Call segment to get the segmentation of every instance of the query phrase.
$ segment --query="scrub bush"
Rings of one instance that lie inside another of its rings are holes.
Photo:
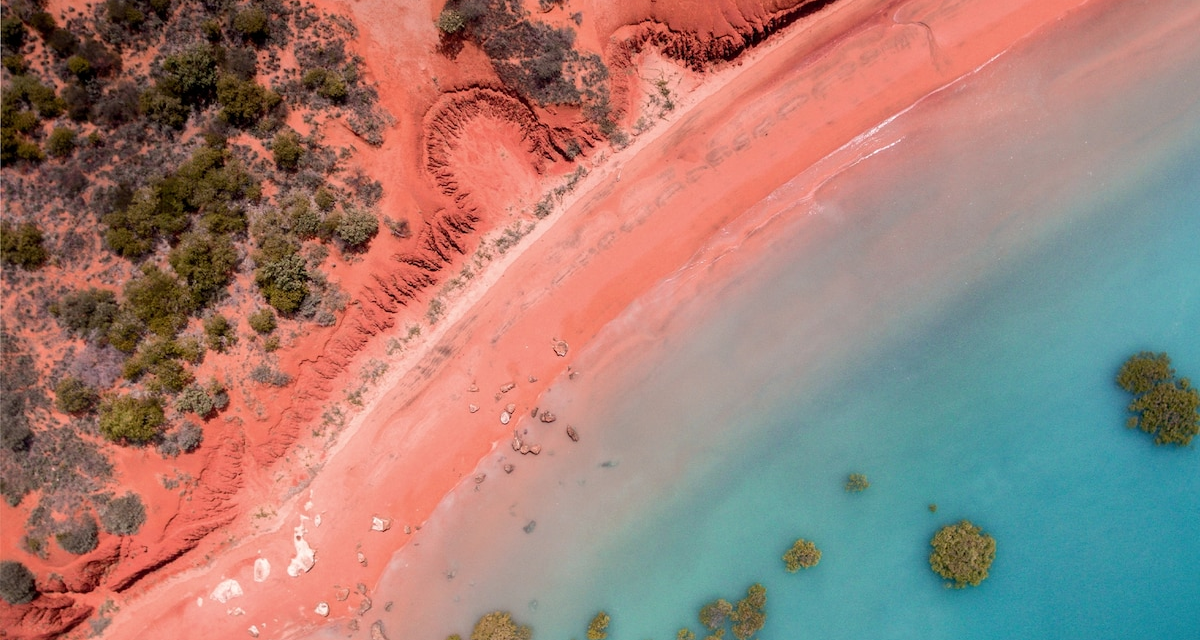
[[[55,535],[56,540],[61,548],[75,555],[82,555],[92,551],[98,546],[98,526],[95,518],[90,515],[85,515],[80,518],[69,522]]]
[[[38,594],[35,583],[35,577],[24,564],[16,561],[6,560],[0,562],[0,597],[12,605],[20,605],[32,601]]]
[[[1135,396],[1127,408],[1134,415],[1128,418],[1127,426],[1155,435],[1155,445],[1173,444],[1186,447],[1200,431],[1200,395],[1187,378],[1176,379],[1169,357],[1164,353],[1141,352],[1130,357],[1118,372],[1117,384]]]
[[[130,396],[120,396],[101,403],[99,429],[106,438],[113,442],[133,444],[143,444],[155,438],[165,419],[159,399],[153,397],[143,399]]]
[[[146,519],[145,507],[139,495],[135,493],[127,493],[125,496],[112,500],[102,512],[100,519],[105,531],[115,535],[131,535],[136,534]]]

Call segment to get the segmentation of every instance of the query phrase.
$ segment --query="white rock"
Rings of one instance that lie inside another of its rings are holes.
[[[198,597],[197,600],[197,605],[198,607],[202,607],[204,603],[204,601],[202,597]]]
[[[309,571],[315,563],[315,552],[303,538],[306,532],[302,524],[294,528],[294,543],[296,551],[296,556],[291,561],[287,569],[288,576],[297,577],[301,574]]]
[[[383,518],[375,515],[372,519],[371,531],[383,532],[389,530],[392,524],[392,520],[389,518]]]
[[[240,607],[236,607],[227,610],[227,614],[231,616],[240,616],[245,615],[246,612]]]
[[[260,634],[258,627],[253,625],[248,628],[248,633],[253,637],[257,638]]]
[[[511,418],[511,414],[506,411],[501,413],[500,418],[500,422],[504,425],[509,424]]]
[[[320,514],[316,514],[313,519],[314,525],[314,527],[318,527],[320,526],[322,521],[322,517]]]
[[[239,583],[234,579],[227,579],[218,584],[216,588],[210,593],[210,598],[221,603],[226,603],[228,600],[245,595]]]
[[[254,581],[260,583],[265,581],[269,575],[271,567],[269,561],[265,558],[260,557],[255,560],[254,566],[253,577]]]
[[[469,404],[468,408],[470,413],[476,413],[479,409],[478,405],[473,404]]]
[[[330,608],[327,602],[322,601],[317,604],[314,610],[316,614],[323,617],[327,617],[329,614]]]

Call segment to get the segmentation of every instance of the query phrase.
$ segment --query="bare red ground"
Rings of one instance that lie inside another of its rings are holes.
[[[295,337],[281,364],[298,379],[284,390],[240,389],[225,424],[206,431],[205,455],[190,462],[200,482],[188,501],[166,494],[156,480],[127,472],[121,478],[150,499],[150,520],[141,535],[118,544],[121,561],[96,580],[105,586],[82,603],[115,596],[121,608],[106,637],[242,637],[255,624],[264,638],[291,637],[322,624],[348,625],[365,598],[356,593],[338,602],[337,589],[365,585],[373,607],[383,607],[388,595],[370,592],[392,552],[421,535],[416,529],[444,496],[508,430],[496,418],[508,402],[525,413],[572,360],[554,355],[552,339],[564,339],[577,350],[634,300],[682,265],[719,230],[786,180],[861,133],[1082,4],[1085,0],[1021,1],[999,5],[982,0],[846,0],[790,26],[763,47],[706,77],[686,68],[740,51],[746,37],[782,20],[790,3],[711,2],[582,2],[581,40],[606,47],[610,65],[630,77],[621,105],[631,126],[651,79],[669,76],[680,95],[671,121],[644,134],[622,153],[591,152],[592,173],[572,202],[454,298],[448,316],[401,358],[387,358],[386,341],[423,316],[429,299],[479,245],[479,233],[516,221],[544,189],[571,168],[554,157],[555,135],[542,122],[572,119],[571,114],[531,113],[498,98],[485,109],[472,93],[495,82],[485,60],[468,46],[453,62],[438,54],[432,20],[441,5],[368,1],[330,4],[352,15],[360,28],[359,49],[388,109],[398,120],[380,149],[358,143],[356,160],[386,184],[381,214],[413,221],[415,234],[405,241],[382,236],[356,265],[332,259],[331,273],[356,300],[337,326]],[[320,429],[322,408],[358,384],[358,368],[371,357],[390,361],[393,370],[329,450]],[[296,579],[285,574],[297,524],[318,553],[315,568]],[[207,596],[225,578],[237,578],[247,594],[222,606]],[[264,584],[252,581],[254,560],[267,557],[273,570]],[[386,534],[368,531],[375,514],[394,519]],[[349,131],[330,125],[326,137],[353,141]],[[312,613],[318,600],[332,605],[328,621]],[[222,366],[244,376],[236,351]],[[183,558],[157,571],[165,556],[186,552]],[[140,462],[132,451],[119,467],[132,470]],[[62,568],[67,559],[52,555],[46,568]],[[57,602],[43,596],[28,611]],[[431,131],[446,138],[431,147]]]

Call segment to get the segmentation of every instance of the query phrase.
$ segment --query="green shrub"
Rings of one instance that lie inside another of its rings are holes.
[[[184,236],[179,245],[172,250],[169,256],[169,261],[173,269],[186,283],[194,308],[203,308],[215,299],[226,287],[231,279],[237,260],[237,253],[230,238],[225,235],[215,235],[208,233],[194,233]]]
[[[92,66],[88,60],[78,54],[70,56],[67,61],[67,71],[81,80],[85,80],[91,78],[93,74]]]
[[[449,35],[458,33],[466,26],[466,22],[465,18],[461,12],[455,9],[447,8],[440,13],[436,21],[437,28],[442,32]]]
[[[731,620],[734,609],[732,603],[720,598],[703,606],[700,610],[698,616],[702,625],[711,630],[721,629]]]
[[[146,519],[145,507],[139,495],[135,493],[127,493],[127,494],[110,502],[101,514],[100,521],[105,531],[111,534],[124,536],[136,534]]]
[[[45,41],[46,47],[60,58],[66,58],[76,53],[79,47],[79,40],[72,32],[66,29],[60,28],[54,30]]]
[[[190,111],[183,103],[180,98],[155,85],[140,94],[139,99],[140,109],[150,121],[172,129],[182,129],[186,122]]]
[[[24,25],[18,17],[7,11],[6,14],[0,21],[0,40],[3,44],[3,46],[13,51],[19,51],[24,44],[27,33]]]
[[[470,640],[530,640],[532,636],[531,627],[519,625],[512,620],[510,612],[494,611],[481,617],[474,628]]]
[[[251,80],[241,80],[231,75],[223,75],[219,81],[217,87],[217,99],[222,108],[220,115],[226,122],[241,127],[249,127],[258,122],[261,117],[280,103],[281,97]]]
[[[51,13],[44,11],[39,11],[30,15],[28,19],[28,25],[40,34],[44,38],[50,36],[58,26],[57,22]]]
[[[43,236],[40,230],[35,224],[27,222],[14,227],[6,221],[0,224],[0,261],[6,264],[17,266],[27,270],[35,269],[45,264],[48,258],[48,253],[43,246]]]
[[[274,313],[268,308],[263,307],[253,312],[248,317],[248,321],[252,329],[258,333],[265,335],[270,333],[276,329],[276,319]]]
[[[864,491],[869,488],[870,484],[866,476],[858,473],[850,473],[845,486],[845,490],[848,492],[856,493]]]
[[[318,95],[335,102],[339,102],[345,99],[348,94],[348,89],[347,84],[342,75],[335,72],[327,72],[324,76],[323,80],[317,90]]]
[[[606,630],[610,622],[610,617],[605,611],[599,611],[593,618],[589,624],[587,630],[587,636],[588,640],[605,640],[608,636]]]
[[[821,558],[821,552],[813,542],[803,539],[797,539],[793,545],[783,556],[786,568],[789,573],[794,573],[802,568],[806,569],[816,566],[819,562]]]
[[[946,583],[947,587],[962,588],[968,585],[977,586],[988,576],[988,571],[995,557],[996,545],[994,538],[983,533],[981,529],[969,521],[964,520],[959,523],[943,527],[936,533],[931,541],[931,545],[934,549],[929,558],[931,568],[940,576],[953,582]]]
[[[62,529],[55,536],[56,540],[61,548],[74,555],[82,555],[92,551],[98,546],[98,526],[95,518],[89,514],[64,524]]]
[[[285,315],[293,313],[298,309],[309,292],[308,282],[310,278],[304,259],[298,255],[294,254],[261,266],[256,272],[255,280],[268,304]]]
[[[211,100],[217,88],[217,64],[211,47],[206,44],[197,44],[181,52],[166,57],[162,63],[163,75],[158,86],[189,104],[205,104]]]
[[[173,336],[187,324],[189,315],[195,307],[191,292],[173,276],[160,270],[155,265],[147,265],[142,268],[141,276],[128,281],[125,286],[126,308],[151,331],[161,336],[168,337]]]
[[[22,75],[28,71],[28,63],[23,55],[15,54],[5,55],[0,60],[0,64],[13,75]]]
[[[1200,395],[1187,378],[1176,379],[1169,357],[1164,353],[1141,352],[1129,358],[1120,369],[1117,379],[1118,385],[1135,396],[1127,408],[1133,415],[1127,421],[1128,428],[1138,428],[1155,436],[1155,445],[1175,444],[1186,447],[1200,431]]]
[[[100,411],[99,428],[104,436],[111,441],[122,443],[142,444],[155,438],[165,420],[162,408],[157,398],[138,398],[130,396],[120,396],[102,403]]]
[[[183,389],[174,400],[175,409],[182,413],[193,413],[202,418],[207,416],[213,412],[215,408],[213,400],[205,390],[199,384],[191,384]]]
[[[0,562],[0,597],[12,605],[18,605],[25,604],[33,600],[38,594],[35,583],[35,578],[25,565],[17,561],[5,560]]]
[[[766,617],[765,611],[766,589],[760,584],[755,584],[748,588],[746,597],[739,601],[736,606],[733,615],[734,622],[732,629],[734,636],[739,640],[747,640],[752,637],[764,626]]]
[[[62,412],[70,414],[81,414],[93,411],[99,400],[98,392],[81,380],[72,376],[66,376],[56,385],[55,392],[56,407]]]
[[[204,321],[204,329],[207,340],[208,348],[218,352],[223,352],[237,342],[236,330],[226,317],[218,313],[214,313]]]
[[[34,164],[39,163],[45,159],[45,155],[38,144],[31,141],[26,140],[19,142],[16,152],[16,158]]]
[[[52,156],[61,158],[68,156],[75,150],[76,144],[76,132],[71,129],[63,127],[56,127],[49,136],[46,147],[47,152]]]
[[[270,32],[268,16],[264,10],[258,7],[251,7],[236,13],[233,20],[233,28],[244,37],[255,42],[265,41]]]
[[[336,198],[330,190],[323,186],[318,189],[314,195],[314,202],[321,211],[328,212],[333,208],[336,203]]]
[[[288,171],[297,171],[305,150],[301,144],[299,135],[291,130],[278,133],[272,141],[272,152],[275,163],[278,168]]]
[[[128,0],[106,0],[105,5],[108,20],[115,24],[122,24],[134,29],[138,29],[145,21],[146,17],[144,13]]]
[[[379,226],[378,220],[373,213],[353,207],[347,209],[336,228],[335,234],[344,244],[346,249],[350,251],[358,251],[365,250],[370,240],[377,234]]]
[[[106,340],[108,331],[115,319],[119,309],[115,294],[112,291],[92,288],[66,294],[50,306],[50,311],[67,330],[88,340]]]

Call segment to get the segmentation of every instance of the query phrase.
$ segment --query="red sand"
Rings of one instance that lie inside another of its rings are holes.
[[[669,125],[661,125],[595,169],[568,208],[545,222],[515,250],[471,284],[423,344],[390,373],[380,392],[344,431],[318,473],[291,474],[321,460],[321,453],[293,447],[282,466],[244,471],[244,506],[261,500],[263,518],[247,512],[203,548],[206,564],[129,590],[106,637],[241,637],[253,623],[265,638],[291,637],[322,624],[347,623],[364,598],[354,592],[344,603],[334,599],[336,586],[366,585],[374,607],[383,607],[388,595],[370,592],[393,551],[422,534],[404,535],[405,524],[417,526],[508,430],[496,419],[506,403],[516,403],[518,416],[535,406],[546,385],[572,361],[553,354],[552,339],[564,339],[577,350],[634,300],[684,264],[723,227],[805,167],[934,90],[980,66],[1012,44],[1082,5],[1084,0],[1020,1],[1000,5],[984,0],[844,1],[783,31],[768,44],[705,80],[695,93],[683,99]],[[391,26],[402,20],[401,32],[428,28],[428,13],[381,2],[350,5],[362,29],[364,52],[385,104],[394,113],[411,113],[410,100],[436,100],[436,90],[406,92],[394,87],[399,78],[436,73],[443,89],[470,75],[445,62],[428,70],[426,52],[406,57],[406,38],[387,37]],[[432,206],[399,186],[419,173],[420,122],[401,122],[383,149],[363,152],[401,177],[388,187],[384,211]],[[314,569],[298,578],[286,576],[293,527],[303,523],[318,559]],[[475,126],[502,141],[461,153],[498,153],[514,148],[514,129],[484,122]],[[491,170],[480,180],[485,189],[505,187],[501,160],[479,156],[460,159]],[[223,578],[237,578],[247,594],[222,606],[207,596]],[[386,334],[364,337],[358,360],[383,353]],[[253,562],[259,555],[271,561],[271,576],[262,584],[252,581]],[[369,532],[372,514],[393,518],[390,532]],[[311,485],[279,503],[280,486],[310,480]],[[357,369],[325,382],[334,390],[352,384]],[[329,621],[311,610],[319,600],[331,604]],[[528,191],[529,174],[518,170],[517,190]],[[600,33],[610,32],[628,18],[616,15]],[[492,195],[499,204],[512,203],[512,192]],[[515,389],[497,398],[500,386],[515,381]],[[342,286],[356,292],[366,277]],[[361,549],[369,564],[361,567],[355,553]],[[475,415],[466,411],[469,402],[482,407]]]

